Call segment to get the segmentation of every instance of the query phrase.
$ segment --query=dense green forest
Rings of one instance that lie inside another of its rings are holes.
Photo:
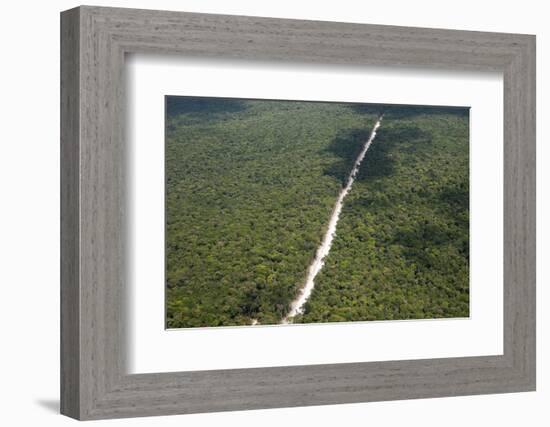
[[[376,114],[352,110],[345,104],[271,101],[248,101],[219,99],[168,97],[166,111],[166,263],[167,284],[166,295],[167,324],[168,328],[250,324],[254,318],[260,323],[278,323],[286,312],[291,301],[301,287],[309,264],[321,239],[336,197],[355,158],[376,119]]]
[[[386,107],[384,117],[374,142],[366,156],[352,190],[346,199],[338,225],[337,233],[323,269],[317,277],[314,290],[305,307],[305,314],[294,322],[310,322],[467,317],[469,313],[469,131],[468,110],[418,107]]]
[[[340,191],[380,112],[385,112],[381,128],[360,169],[359,175],[344,203],[334,243],[303,315],[295,317],[293,322],[312,322],[468,316],[468,172],[468,109],[460,109],[307,102],[245,100],[210,98],[166,97],[166,325],[170,328],[235,325],[280,323],[301,288]]]

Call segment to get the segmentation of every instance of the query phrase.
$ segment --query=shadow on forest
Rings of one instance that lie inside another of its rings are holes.
[[[457,240],[457,236],[449,230],[425,220],[417,225],[414,229],[406,229],[396,230],[391,243],[402,247],[402,255],[410,262],[415,263],[418,267],[432,268],[433,257],[424,249],[429,248],[435,250],[437,248],[450,243],[459,244]]]
[[[441,114],[450,115],[448,114],[464,117],[468,117],[470,108],[466,107],[438,106],[427,106],[405,105],[377,104],[353,104],[349,106],[354,112],[362,114],[384,114],[385,118],[399,119],[402,118],[409,118],[424,114],[434,115]]]
[[[450,227],[444,227],[438,224],[435,224],[428,218],[418,222],[417,226],[413,229],[397,229],[394,234],[391,243],[399,245],[404,248],[403,254],[408,260],[416,263],[429,264],[427,255],[423,248],[434,248],[451,243],[455,246],[462,256],[468,258],[469,252],[469,246],[468,233],[463,237],[458,230],[468,226],[468,217],[463,215],[468,212],[469,202],[469,192],[467,186],[450,186],[431,196],[433,206],[438,208],[440,202],[444,203],[440,206],[445,206],[443,214],[449,217],[449,224],[453,223],[460,228]]]
[[[246,102],[237,99],[219,98],[193,97],[171,96],[166,96],[166,113],[167,117],[173,117],[184,114],[191,118],[198,120],[209,120],[221,118],[228,114],[242,112],[248,108]]]
[[[449,206],[453,212],[461,213],[469,208],[469,188],[465,185],[456,185],[447,187],[441,191],[438,195],[438,197],[441,201]]]
[[[433,247],[439,245],[445,244],[453,240],[452,234],[447,230],[426,220],[420,221],[414,229],[396,230],[392,242],[393,244],[397,244],[406,247],[410,247],[422,250],[427,247]]]
[[[417,145],[431,143],[431,134],[414,125],[406,124],[397,124],[388,128],[380,128],[360,168],[356,180],[362,181],[374,178],[381,178],[394,174],[396,160],[392,153],[397,144],[407,144],[406,151],[414,151]],[[339,133],[326,149],[339,158],[324,170],[324,174],[335,178],[345,185],[349,174],[356,158],[370,134],[370,129],[348,129]]]
[[[469,191],[468,184],[464,184],[462,185],[455,185],[444,189],[436,196],[442,203],[447,214],[456,226],[469,229]],[[465,241],[459,242],[459,250],[465,257],[469,258],[469,233],[467,233]]]
[[[330,165],[324,170],[324,174],[330,176],[339,180],[343,186],[344,186],[356,158],[360,152],[364,143],[370,137],[370,130],[355,128],[340,131],[325,150],[337,156],[338,159]]]

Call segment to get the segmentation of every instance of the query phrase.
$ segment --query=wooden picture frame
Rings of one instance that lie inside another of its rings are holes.
[[[61,13],[61,413],[80,420],[299,406],[477,394],[528,391],[535,389],[535,36],[508,34],[232,16],[82,6]],[[359,64],[430,67],[457,70],[490,70],[504,73],[504,320],[503,355],[416,360],[127,375],[126,370],[125,280],[126,274],[124,95],[124,54],[145,52],[210,57],[292,61],[306,63]]]

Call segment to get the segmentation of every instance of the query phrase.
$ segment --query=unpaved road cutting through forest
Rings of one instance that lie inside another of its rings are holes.
[[[350,191],[358,173],[361,164],[365,156],[367,151],[375,138],[377,130],[380,126],[382,119],[382,115],[380,115],[371,132],[369,139],[364,143],[363,148],[357,157],[350,173],[348,177],[346,186],[340,192],[332,212],[328,225],[327,230],[320,245],[317,250],[315,257],[308,269],[307,277],[304,285],[299,294],[291,304],[291,308],[288,314],[282,321],[283,324],[291,323],[293,317],[299,314],[303,313],[304,305],[310,297],[315,285],[315,278],[322,269],[325,262],[325,258],[330,251],[336,232],[337,225],[342,209],[345,198]]]

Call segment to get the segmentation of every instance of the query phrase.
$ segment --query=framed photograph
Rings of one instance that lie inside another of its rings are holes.
[[[82,6],[61,13],[61,413],[81,420],[299,406],[535,390],[535,36],[477,32]]]

